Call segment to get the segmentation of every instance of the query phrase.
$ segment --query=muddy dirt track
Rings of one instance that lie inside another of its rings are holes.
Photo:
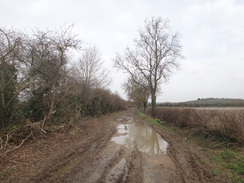
[[[90,128],[77,128],[70,132],[71,137],[61,136],[57,139],[55,144],[51,144],[48,142],[41,142],[35,147],[29,145],[16,154],[20,162],[15,164],[16,170],[21,167],[26,170],[20,170],[12,175],[12,177],[5,182],[45,182],[49,183],[64,182],[70,183],[109,182],[109,183],[116,182],[147,183],[151,182],[166,183],[197,183],[218,182],[209,173],[208,169],[204,165],[200,164],[196,156],[187,147],[183,140],[163,128],[149,124],[143,120],[136,117],[133,111],[129,111],[116,118],[104,119],[100,122],[89,122]],[[28,163],[24,165],[21,159],[24,152],[26,154],[25,159]],[[30,150],[32,153],[32,157],[28,161]],[[75,135],[82,132],[83,136]],[[41,148],[38,150],[33,151],[33,148]],[[58,142],[63,145],[57,145]]]

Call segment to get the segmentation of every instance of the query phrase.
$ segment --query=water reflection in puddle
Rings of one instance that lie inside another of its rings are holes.
[[[161,137],[155,130],[148,126],[146,126],[139,124],[121,124],[116,127],[118,135],[112,138],[111,141],[112,141],[118,144],[124,145],[129,148],[133,148],[136,147],[139,151],[144,152],[150,154],[157,154],[162,153],[166,154],[168,143],[161,138]]]

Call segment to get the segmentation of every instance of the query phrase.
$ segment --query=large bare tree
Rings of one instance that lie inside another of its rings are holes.
[[[117,54],[114,60],[115,62],[115,67],[123,70],[127,72],[133,80],[136,83],[150,92],[152,109],[151,114],[153,116],[155,116],[156,101],[156,95],[160,90],[160,86],[163,82],[167,81],[175,69],[178,69],[179,65],[179,60],[183,58],[182,53],[182,47],[179,40],[179,33],[173,33],[169,23],[168,19],[164,19],[160,17],[153,17],[150,19],[145,21],[145,26],[138,30],[139,35],[137,39],[135,39],[135,49],[126,48],[123,54]],[[146,81],[141,83],[141,80]]]

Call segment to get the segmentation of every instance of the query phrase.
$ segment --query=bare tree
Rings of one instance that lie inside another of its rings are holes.
[[[169,25],[169,21],[160,17],[157,18],[153,17],[149,20],[146,20],[143,28],[138,31],[139,37],[135,41],[135,49],[126,48],[123,54],[117,54],[114,60],[115,62],[115,67],[116,67],[125,71],[129,74],[133,81],[150,92],[152,109],[151,114],[153,116],[155,116],[156,101],[156,95],[160,90],[160,86],[163,82],[167,81],[175,69],[178,69],[179,65],[179,59],[183,58],[182,53],[182,47],[179,41],[179,33],[173,33]],[[142,77],[146,82],[141,83]]]
[[[27,44],[26,49],[26,57],[24,58],[28,64],[28,71],[30,88],[28,91],[31,98],[29,102],[30,106],[30,113],[34,121],[37,121],[45,118],[47,122],[51,122],[51,117],[55,110],[55,106],[58,102],[60,98],[57,95],[61,92],[60,90],[67,72],[66,69],[68,62],[68,51],[74,49],[78,49],[80,42],[72,32],[72,25],[64,28],[57,31],[41,31],[37,30],[34,35],[34,37],[31,37]]]
[[[15,32],[17,31],[11,30],[7,30],[3,28],[0,28],[0,129],[9,123],[17,100],[17,98],[22,89],[21,83],[17,81],[17,77],[18,75],[19,69],[17,69],[19,62],[17,59],[20,48],[22,43],[22,39],[20,35]]]
[[[101,59],[101,55],[98,49],[94,46],[95,47],[89,47],[84,49],[84,51],[81,56],[81,57],[74,67],[74,71],[76,71],[76,75],[77,75],[82,84],[82,99],[83,101],[88,100],[89,96],[90,93],[91,95],[91,90],[95,88],[104,88],[108,86],[110,84],[111,80],[109,75],[109,71],[107,70],[103,67],[103,63]]]
[[[79,61],[78,65],[78,69],[82,76],[87,87],[92,88],[103,88],[107,87],[110,83],[111,82],[111,78],[109,76],[109,72],[103,67],[103,63],[101,59],[101,55],[98,49],[94,46],[95,47],[91,47],[85,48],[80,60]]]
[[[128,98],[134,102],[136,104],[137,108],[141,108],[142,104],[145,113],[147,107],[148,99],[150,95],[149,90],[148,92],[147,88],[141,86],[134,82],[135,81],[131,78],[127,78],[129,79],[123,84],[123,87],[125,91],[127,94]],[[143,83],[143,81],[139,82],[142,83]]]

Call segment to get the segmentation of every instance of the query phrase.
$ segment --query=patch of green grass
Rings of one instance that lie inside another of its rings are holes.
[[[210,174],[214,176],[217,176],[223,173],[223,170],[213,170],[209,172],[211,173]]]
[[[136,116],[149,122],[156,125],[162,125],[165,124],[158,119],[154,119],[150,117],[139,111],[136,111]]]
[[[240,175],[244,175],[244,161],[236,161],[238,162],[234,161],[236,162],[225,163],[224,167],[225,165],[225,167],[230,169],[234,172]]]
[[[229,149],[225,148],[224,149],[216,154],[217,155],[212,158],[212,160],[219,164],[226,169],[232,172],[233,176],[233,181],[236,182],[244,183],[243,181],[244,181],[243,177],[244,173],[244,156]]]
[[[225,160],[229,161],[227,160],[233,160],[231,159],[236,158],[236,154],[232,151],[229,149],[224,148],[222,152],[220,153],[220,157],[221,159]]]
[[[142,119],[145,119],[146,117],[147,116],[143,113],[137,110],[136,112],[136,116]]]
[[[244,183],[244,178],[240,177],[232,177],[233,181],[233,183]]]
[[[215,156],[211,157],[211,161],[212,160],[217,162],[221,160],[222,159],[218,156]]]

